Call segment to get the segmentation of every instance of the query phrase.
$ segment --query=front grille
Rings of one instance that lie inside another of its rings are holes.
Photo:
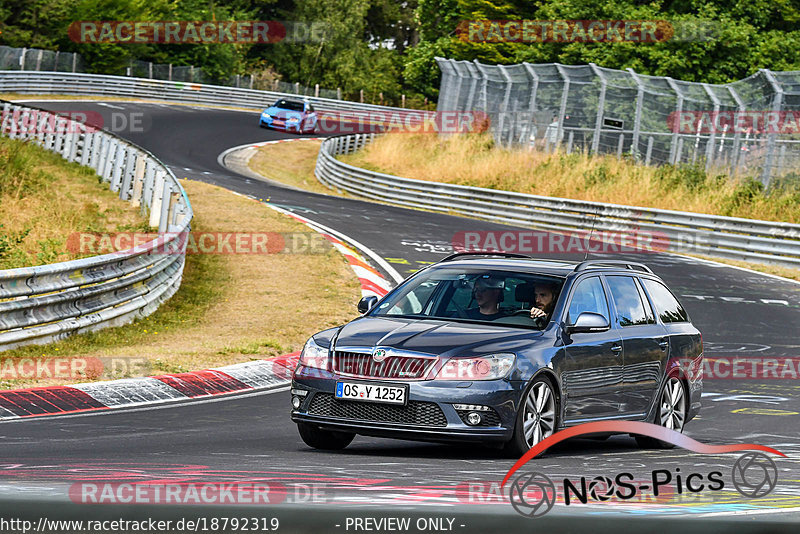
[[[381,362],[376,362],[370,354],[334,351],[334,371],[343,374],[368,378],[405,379],[422,379],[437,360],[432,357],[419,357],[407,355],[391,355]]]
[[[308,410],[309,414],[329,417],[362,421],[396,423],[419,426],[436,427],[447,427],[447,420],[441,409],[436,403],[417,401],[411,401],[405,406],[337,400],[332,394],[322,393],[316,393],[312,399]]]

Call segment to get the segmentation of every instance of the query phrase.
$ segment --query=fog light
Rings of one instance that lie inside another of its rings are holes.
[[[466,423],[473,426],[480,424],[480,423],[482,419],[480,414],[476,412],[471,412],[467,415],[466,419]]]
[[[301,398],[297,396],[293,396],[292,399],[291,404],[292,402],[292,407],[296,410],[300,408],[301,402]]]

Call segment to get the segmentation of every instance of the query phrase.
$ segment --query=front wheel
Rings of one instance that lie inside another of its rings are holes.
[[[655,416],[655,424],[683,433],[687,412],[687,395],[685,385],[678,377],[672,376],[666,382],[660,396]],[[635,439],[640,447],[645,448],[667,449],[674,448],[674,444],[666,442],[647,436],[636,435]]]
[[[356,435],[352,433],[329,431],[321,429],[317,426],[305,423],[297,423],[299,433],[304,443],[313,448],[325,450],[341,450],[348,446],[353,440]]]
[[[540,376],[533,381],[523,395],[517,415],[513,438],[505,445],[505,451],[510,455],[516,457],[521,456],[541,441],[552,435],[557,427],[558,417],[558,406],[554,387],[550,379],[545,376]]]

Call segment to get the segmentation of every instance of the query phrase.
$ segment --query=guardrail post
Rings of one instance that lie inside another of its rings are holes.
[[[48,123],[50,115],[47,113],[36,110],[34,113],[36,118],[35,123],[36,125],[33,134],[33,136],[38,144],[43,147],[49,149],[52,141],[52,133],[49,133]]]
[[[11,128],[10,127],[12,116],[12,107],[10,103],[4,103],[3,106],[2,116],[2,120],[0,120],[0,129],[2,130],[2,134],[10,137]]]
[[[621,132],[619,137],[617,151],[617,157],[619,160],[622,156],[624,141],[624,132]]]
[[[155,174],[155,178],[153,186],[150,208],[150,212],[149,225],[154,228],[161,228],[161,211],[162,202],[165,186],[165,174],[163,171],[157,170]]]
[[[133,174],[133,185],[132,194],[130,200],[133,206],[138,208],[141,204],[141,201],[143,190],[146,162],[146,157],[141,153],[137,151],[135,155],[135,166]]]
[[[105,170],[108,164],[108,161],[111,143],[109,137],[104,133],[102,132],[98,134],[100,141],[100,148],[97,160],[97,173],[102,180],[105,174]]]
[[[170,232],[176,224],[178,200],[180,199],[180,191],[170,190],[167,223],[167,227],[166,231]]]
[[[69,161],[72,161],[75,143],[75,134],[74,136],[75,125],[74,121],[62,117],[58,122],[58,126],[59,132],[62,132],[62,144],[60,146],[60,152],[63,158]]]
[[[145,164],[145,170],[141,202],[141,212],[144,213],[152,206],[153,198],[153,191],[155,179],[155,166],[148,158]]]
[[[118,161],[119,143],[115,138],[110,138],[108,145],[109,147],[103,174],[102,175],[102,180],[106,182],[110,182],[119,163]]]
[[[158,225],[158,232],[161,233],[167,232],[169,227],[169,217],[170,201],[172,189],[172,186],[169,180],[165,177],[163,184],[161,193],[160,210]]]
[[[589,63],[590,67],[598,78],[600,79],[601,86],[598,103],[594,135],[592,141],[591,151],[595,154],[598,154],[601,133],[604,114],[606,94],[607,90],[607,81],[601,70],[593,63]]]
[[[124,151],[125,157],[125,167],[121,179],[119,189],[119,195],[121,200],[129,200],[131,197],[131,184],[133,180],[134,165],[138,153],[134,148],[127,146]]]

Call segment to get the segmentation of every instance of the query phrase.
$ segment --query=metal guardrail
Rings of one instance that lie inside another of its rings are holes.
[[[116,76],[77,73],[27,71],[0,71],[0,92],[27,94],[59,94],[82,95],[153,99],[187,103],[221,105],[260,109],[268,107],[280,98],[301,98],[307,100],[320,110],[341,112],[346,111],[410,111],[397,108],[285,93],[191,83]]]
[[[126,323],[149,314],[177,291],[181,282],[185,258],[186,240],[193,214],[189,199],[173,173],[149,152],[109,133],[47,111],[1,101],[3,109],[1,131],[4,136],[34,143],[59,154],[66,160],[93,168],[104,183],[122,199],[140,207],[143,214],[149,213],[149,224],[160,232],[158,238],[134,249],[83,259],[41,266],[0,271],[0,351],[27,344],[52,342],[77,333]]]
[[[314,174],[324,185],[363,197],[408,207],[460,214],[483,219],[559,232],[594,231],[593,240],[602,240],[603,232],[632,235],[648,236],[650,245],[655,250],[698,254],[729,259],[773,264],[800,268],[800,225],[730,217],[539,196],[491,189],[411,179],[365,170],[339,161],[335,156],[356,151],[375,138],[375,134],[356,134],[329,138],[322,142]]]

